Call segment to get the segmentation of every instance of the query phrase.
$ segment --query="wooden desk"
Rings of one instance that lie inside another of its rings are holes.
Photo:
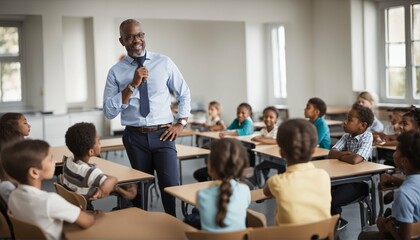
[[[118,184],[121,185],[140,182],[142,187],[142,198],[143,208],[147,211],[148,203],[148,187],[150,183],[154,178],[154,176],[135,169],[100,158],[96,157],[92,157],[89,162],[94,164],[106,174],[114,176],[118,179]],[[51,147],[52,153],[57,166],[59,167],[63,167],[63,156],[70,156],[72,155],[70,151],[65,145],[60,147]]]
[[[197,147],[176,144],[177,152],[177,156],[179,160],[180,185],[181,183],[181,186],[183,182],[182,179],[182,161],[189,160],[191,160],[201,158],[205,158],[210,154],[210,150]]]
[[[252,150],[257,153],[258,156],[265,160],[272,160],[274,159],[281,160],[286,164],[284,160],[281,156],[280,153],[280,149],[278,145],[261,145]],[[328,156],[330,150],[316,147],[315,150],[314,155],[313,153],[312,158],[319,158]]]
[[[327,171],[330,176],[331,180],[331,185],[337,185],[341,184],[357,182],[366,181],[371,181],[371,186],[370,191],[371,195],[372,207],[370,218],[374,222],[376,218],[376,194],[377,186],[373,178],[374,175],[386,172],[388,170],[394,169],[394,167],[386,165],[365,161],[358,164],[349,164],[345,162],[334,159],[325,159],[327,160],[312,161],[315,167],[323,169]]]
[[[329,127],[334,126],[341,126],[343,123],[343,121],[337,120],[335,120],[325,119],[326,122]]]
[[[197,192],[202,189],[209,187],[212,185],[217,183],[217,181],[208,181],[204,182],[200,182],[189,184],[170,187],[165,188],[164,191],[181,200],[182,202],[182,211],[185,216],[187,212],[188,205],[185,205],[185,203],[190,205],[195,206],[197,202],[196,199]],[[263,194],[263,189],[259,189],[255,190],[251,190],[251,201],[258,201],[267,199],[269,198]]]
[[[246,148],[251,149],[255,148],[256,146],[262,144],[259,142],[257,142],[250,140],[254,137],[259,135],[257,134],[252,134],[254,135],[238,136],[226,136],[226,138],[234,138],[242,142]],[[219,137],[220,132],[199,132],[195,135],[197,135],[197,137],[201,138],[220,139],[220,135]]]
[[[191,160],[200,158],[204,158],[208,156],[210,152],[209,150],[197,147],[176,144],[177,154],[179,161],[180,182],[182,185],[182,161],[187,160]],[[123,150],[125,149],[121,138],[113,138],[101,140],[101,152],[106,151]],[[52,147],[53,157],[57,166],[62,166],[63,162],[63,156],[71,156],[72,154],[69,149],[65,146],[58,147]],[[108,174],[115,176],[119,179],[121,179],[111,172]]]
[[[358,164],[351,164],[341,161],[337,159],[326,159],[324,160],[312,161],[315,167],[323,169],[327,171],[332,181],[332,185],[334,185],[352,182],[359,182],[366,179],[366,175],[370,176],[380,173],[382,173],[388,170],[394,169],[394,167],[386,165],[365,161]]]
[[[265,125],[263,121],[257,121],[259,122],[254,122],[253,124],[255,132],[256,131],[258,131],[265,127]]]
[[[396,151],[396,146],[386,146],[376,145],[375,147],[378,149],[384,149],[389,150]]]
[[[136,208],[129,208],[105,213],[105,216],[98,218],[93,226],[87,229],[83,229],[73,224],[64,224],[64,234],[65,238],[70,240],[75,239],[186,239],[184,232],[187,231],[195,231],[196,229],[186,224],[172,216],[162,212],[149,212]]]

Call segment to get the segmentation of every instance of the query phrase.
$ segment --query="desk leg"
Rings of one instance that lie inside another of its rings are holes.
[[[151,180],[146,180],[148,181],[143,181],[141,182],[142,190],[142,194],[141,198],[143,210],[147,211],[148,209],[148,192],[149,186],[150,186],[152,182]]]
[[[188,214],[188,204],[183,201],[181,201],[181,208],[183,216],[186,217]]]
[[[372,225],[376,222],[376,196],[377,184],[376,184],[374,179],[372,175],[371,177],[371,184],[372,184],[371,188],[371,192],[372,208],[371,213],[370,220],[369,224]]]
[[[184,185],[183,184],[182,178],[183,180],[182,171],[182,162],[179,158],[178,160],[179,162],[179,171],[180,185]]]

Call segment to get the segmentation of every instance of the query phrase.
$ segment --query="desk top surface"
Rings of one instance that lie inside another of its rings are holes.
[[[351,164],[341,161],[337,159],[327,159],[323,160],[312,161],[315,167],[323,169],[327,171],[331,179],[353,176],[368,174],[373,174],[383,172],[387,170],[394,169],[394,167],[386,165],[365,161],[358,164]]]
[[[188,159],[194,157],[198,157],[210,154],[210,150],[197,147],[189,146],[178,144],[176,143],[177,155],[180,160]],[[101,140],[101,152],[116,150],[125,149],[121,138],[113,138]],[[53,158],[58,165],[63,164],[63,156],[71,156],[72,154],[69,149],[65,146],[61,146],[57,147],[51,147]]]
[[[170,187],[165,188],[164,191],[187,203],[191,205],[196,205],[196,195],[199,190],[206,188],[218,183],[218,181],[208,181],[204,182],[200,182],[189,184]],[[263,190],[264,189],[259,189],[255,190],[251,190],[251,201],[255,201],[267,199],[268,197],[264,195]]]
[[[162,212],[149,212],[136,208],[129,208],[105,213],[105,215],[97,219],[94,225],[86,230],[72,224],[64,224],[64,234],[66,239],[140,239],[186,239],[184,232],[187,231],[195,231],[196,229],[186,224],[174,217]]]
[[[252,134],[254,135],[240,136],[224,136],[227,138],[233,138],[237,139],[242,142],[254,144],[252,145],[260,145],[261,143],[259,142],[251,141],[252,138],[256,136],[258,136],[258,134]],[[220,139],[219,132],[198,132],[196,135],[198,136],[210,138],[215,139]]]
[[[266,155],[277,158],[281,158],[280,151],[280,149],[278,145],[264,145],[264,147],[257,147],[254,149],[252,150],[258,153]],[[319,157],[323,157],[328,156],[330,150],[316,147],[315,150],[314,154],[311,156],[314,158]]]
[[[396,151],[396,146],[387,146],[375,145],[376,148],[381,149],[393,150]]]
[[[177,154],[178,158],[181,160],[204,156],[210,154],[210,150],[197,147],[184,145],[178,144],[176,144]]]
[[[88,163],[93,163],[106,174],[114,176],[118,179],[118,183],[121,184],[152,179],[154,178],[154,176],[134,169],[117,163],[100,158],[96,157],[92,157]],[[51,147],[54,161],[55,160],[57,165],[63,165],[63,156],[70,156],[72,155],[69,149],[65,145],[60,147]]]

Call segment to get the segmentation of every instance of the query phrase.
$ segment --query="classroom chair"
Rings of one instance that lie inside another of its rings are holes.
[[[8,216],[8,206],[4,199],[0,197],[0,211],[2,216],[0,230],[0,239],[4,238],[8,238],[9,237],[4,237],[2,236],[6,236],[10,234],[10,238],[13,238],[13,227],[11,222]],[[4,229],[5,226],[6,228],[7,226],[8,230]],[[4,220],[7,225],[3,224],[4,222]],[[6,232],[8,231],[9,233]]]
[[[187,239],[192,240],[216,240],[220,239],[239,240],[243,240],[247,239],[247,236],[249,232],[249,228],[244,230],[231,232],[217,232],[197,231],[191,231],[185,232]]]
[[[250,230],[248,237],[249,240],[270,239],[274,238],[279,240],[304,239],[325,239],[334,240],[337,227],[337,223],[339,218],[338,214],[327,219],[312,223],[302,224],[285,224],[273,227],[257,228]]]
[[[12,239],[12,232],[9,225],[7,219],[6,221],[6,217],[2,214],[4,213],[0,213],[0,239]]]
[[[57,193],[69,202],[76,206],[80,207],[83,211],[86,211],[87,201],[82,195],[78,194],[77,193],[67,189],[62,185],[57,183],[54,183],[54,187],[55,187]]]
[[[32,224],[28,223],[15,219],[10,211],[8,211],[8,216],[12,223],[14,231],[14,237],[16,240],[23,239],[32,239],[47,240],[47,238],[43,231],[37,226]]]
[[[420,222],[414,222],[416,223],[412,223],[411,226],[412,231],[411,234],[411,239],[416,239],[420,238]]]
[[[247,209],[246,222],[246,226],[249,227],[255,228],[256,227],[265,227],[267,226],[267,222],[266,217],[265,215],[259,212],[255,211],[251,209]]]

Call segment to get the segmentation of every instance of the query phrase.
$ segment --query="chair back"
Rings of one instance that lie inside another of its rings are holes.
[[[38,226],[18,220],[18,219],[14,218],[10,211],[8,211],[8,216],[11,222],[12,222],[14,233],[14,237],[16,240],[23,239],[32,239],[47,240],[47,238],[45,234]]]
[[[229,232],[217,232],[197,231],[191,231],[185,232],[187,239],[192,240],[216,240],[220,239],[239,240],[243,240],[247,239],[248,229],[245,229],[245,230]]]
[[[0,213],[0,239],[11,239],[12,237],[12,232],[9,225],[7,219],[6,221],[6,217],[2,214],[4,213]]]
[[[420,222],[416,222],[411,224],[411,239],[415,239],[420,238]]]
[[[249,240],[264,239],[269,239],[274,237],[279,240],[302,239],[325,239],[334,240],[339,215],[338,214],[327,219],[312,223],[302,224],[285,224],[273,227],[259,228],[252,229],[249,233]]]
[[[267,222],[266,217],[265,215],[259,212],[255,211],[251,209],[247,209],[246,224],[247,227],[252,228],[261,227],[265,227],[267,226]]]
[[[87,201],[83,196],[73,191],[66,189],[63,185],[56,183],[54,183],[54,187],[55,187],[57,193],[69,202],[76,206],[80,207],[83,211],[86,211]]]
[[[0,239],[4,237],[2,236],[6,236],[6,237],[3,238],[8,238],[7,236],[13,237],[13,227],[11,222],[8,216],[8,206],[5,200],[1,197],[0,198],[0,211],[2,216],[1,217],[0,235]],[[3,224],[4,222],[8,225]]]

